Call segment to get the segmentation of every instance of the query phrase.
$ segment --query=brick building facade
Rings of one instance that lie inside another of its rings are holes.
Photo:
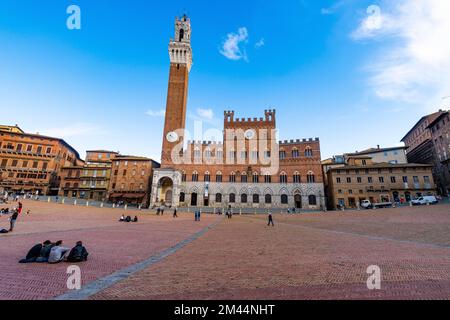
[[[445,195],[450,194],[450,112],[447,111],[443,113],[433,121],[427,127],[431,132],[431,139],[433,143],[434,166],[435,165],[434,171],[436,178],[436,182],[441,193]]]
[[[112,162],[110,183],[108,189],[108,199],[113,202],[122,202],[131,204],[149,206],[150,194],[154,170],[160,167],[160,164],[149,158],[123,155],[116,155]]]
[[[185,16],[175,21],[175,37],[169,43],[170,71],[163,141],[161,169],[155,170],[152,187],[151,200],[152,205],[166,204],[175,206],[210,207],[223,207],[227,206],[248,208],[293,207],[308,209],[322,209],[325,205],[321,165],[320,142],[318,138],[286,141],[276,141],[276,110],[266,110],[262,118],[236,118],[234,111],[224,111],[223,140],[219,142],[209,141],[184,141],[189,75],[192,64],[192,52],[190,42],[191,31],[190,20]]]
[[[405,163],[401,164],[379,163],[374,163],[370,158],[358,156],[348,156],[345,160],[344,164],[341,163],[335,166],[328,162],[324,164],[328,168],[326,172],[327,186],[327,193],[329,209],[336,209],[340,207],[354,208],[364,200],[369,200],[373,203],[392,202],[399,202],[402,200],[407,202],[416,197],[435,194],[435,186],[432,174],[432,165],[422,164],[411,164]]]
[[[438,190],[440,194],[447,194],[447,189],[446,174],[440,159],[439,158],[439,152],[443,157],[441,141],[443,144],[445,135],[443,132],[446,129],[442,127],[442,121],[445,121],[447,112],[443,110],[438,110],[440,111],[422,117],[406,135],[402,140],[405,144],[407,148],[407,154],[408,162],[414,163],[431,164],[433,165],[433,176],[438,186]],[[432,123],[440,127],[439,132],[436,126],[430,126]],[[440,119],[441,124],[434,122],[438,119]],[[432,133],[432,127],[433,127],[436,132]],[[438,139],[440,141],[434,141]]]
[[[112,160],[119,154],[116,152],[101,150],[90,150],[86,152],[86,157],[85,162],[76,166],[69,166],[61,168],[61,181],[60,196],[72,198],[79,198],[100,201],[104,201],[107,199],[107,195],[111,173],[111,168]]]
[[[2,125],[0,128],[0,192],[5,191],[16,193],[28,193],[46,195],[54,195],[58,194],[61,182],[60,172],[62,167],[80,165],[82,162],[77,151],[62,139],[35,134],[26,133],[17,126],[8,126]]]

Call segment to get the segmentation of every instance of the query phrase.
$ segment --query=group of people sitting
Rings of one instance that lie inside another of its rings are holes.
[[[0,216],[3,215],[8,215],[10,212],[9,208],[1,208],[0,211]]]
[[[82,241],[78,241],[75,246],[71,249],[63,246],[63,242],[64,241],[60,240],[53,244],[50,240],[45,240],[42,244],[37,244],[30,249],[25,258],[20,260],[19,263],[48,263],[53,264],[58,263],[64,261],[73,263],[87,261],[88,256],[89,254],[86,249],[83,245]]]
[[[131,217],[132,216],[129,216],[125,217],[123,214],[119,220],[119,222],[138,222],[138,218],[136,215],[133,220]]]

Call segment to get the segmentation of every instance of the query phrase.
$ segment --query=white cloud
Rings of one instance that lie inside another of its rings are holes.
[[[374,37],[383,33],[391,29],[392,25],[391,24],[393,20],[387,14],[382,12],[380,7],[376,5],[371,5],[366,9],[367,17],[362,20],[358,28],[352,33],[352,37],[356,40]]]
[[[46,129],[40,132],[40,134],[56,137],[62,138],[66,138],[80,136],[95,135],[99,135],[106,134],[106,131],[97,125],[89,123],[77,123],[63,127],[53,128]]]
[[[338,1],[331,6],[326,8],[322,8],[321,10],[321,14],[324,15],[331,15],[333,14],[350,1],[347,0],[342,0]]]
[[[263,38],[261,38],[255,45],[256,48],[260,48],[264,46],[265,46],[265,39]]]
[[[330,8],[322,8],[321,10],[321,14],[324,15],[330,15],[334,13],[334,12],[335,11]]]
[[[208,120],[212,120],[214,117],[214,113],[212,109],[206,109],[198,108],[196,111],[198,116],[203,119]]]
[[[379,98],[421,104],[434,109],[442,103],[441,97],[450,94],[450,43],[449,39],[450,31],[450,20],[448,16],[450,9],[450,1],[434,0],[399,0],[395,2],[384,0],[379,13],[374,7],[369,10],[370,14],[362,20],[358,27],[351,35],[356,41],[375,39],[380,41],[381,51],[367,67],[371,75],[369,81],[370,87]]]
[[[152,110],[148,110],[146,113],[146,115],[153,117],[164,117],[165,115],[165,110],[161,109],[162,110],[156,110],[158,111]]]
[[[241,49],[241,44],[244,43],[244,44],[248,42],[248,30],[244,27],[238,28],[238,33],[228,33],[227,37],[222,46],[220,53],[230,60],[240,60],[242,59],[246,61],[248,60],[246,55],[245,48]]]

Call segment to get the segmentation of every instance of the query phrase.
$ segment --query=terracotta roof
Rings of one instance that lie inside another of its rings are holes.
[[[52,137],[39,134],[32,134],[32,133],[8,131],[9,134],[17,135],[19,136],[23,136],[34,137],[44,139],[55,140],[60,142],[70,149],[74,152],[77,158],[77,159],[81,160],[81,159],[77,150],[76,150],[69,144],[64,140],[60,138]]]
[[[125,155],[119,155],[114,158],[114,161],[126,160],[131,161],[154,161],[154,160],[150,158],[137,156]]]
[[[344,155],[350,156],[357,155],[362,155],[375,153],[389,151],[397,150],[402,149],[407,149],[407,147],[405,146],[400,146],[396,147],[380,148],[371,148],[361,151],[353,153],[348,153]]]
[[[375,163],[375,164],[356,166],[350,165],[346,165],[341,167],[335,168],[333,168],[329,169],[334,171],[337,170],[358,169],[373,169],[392,168],[405,168],[420,167],[424,168],[425,167],[433,167],[433,165],[431,164],[416,164],[414,163],[400,164],[380,163]]]
[[[447,111],[441,114],[429,124],[427,128],[431,128],[432,127],[437,123],[443,118],[448,115],[449,115],[449,112]]]
[[[120,153],[115,151],[101,150],[86,150],[86,152],[90,152],[105,153],[118,154]]]

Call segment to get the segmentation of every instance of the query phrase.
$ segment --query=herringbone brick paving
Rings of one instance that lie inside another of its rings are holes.
[[[275,228],[266,227],[265,216],[236,216],[231,220],[225,219],[203,236],[161,261],[94,295],[91,299],[446,299],[450,298],[450,205],[440,205],[431,207],[403,208],[370,211],[309,214],[293,216],[275,214]],[[55,265],[41,264],[21,265],[17,262],[33,244],[43,240],[64,240],[67,246],[83,239],[91,254],[89,261],[81,265],[84,285],[123,268],[144,260],[171,247],[217,221],[218,217],[204,215],[201,223],[195,223],[191,214],[183,213],[179,219],[173,219],[168,212],[161,218],[142,211],[139,224],[123,224],[116,222],[123,210],[89,208],[31,202],[26,202],[24,207],[32,209],[32,215],[20,217],[14,234],[0,236],[0,265],[2,277],[0,284],[0,299],[49,299],[66,292],[66,264]],[[374,291],[368,290],[366,284],[367,277],[366,270],[369,265],[379,265],[382,272],[382,289]],[[6,217],[1,217],[0,226],[7,225]]]

